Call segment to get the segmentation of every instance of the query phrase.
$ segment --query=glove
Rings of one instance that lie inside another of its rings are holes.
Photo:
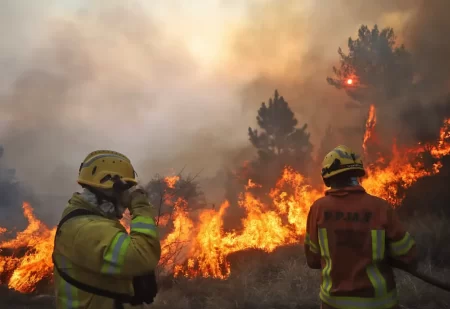
[[[130,212],[133,216],[136,215],[152,216],[152,212],[153,208],[150,203],[146,191],[141,188],[137,188],[135,189],[129,193],[129,208]]]
[[[149,304],[153,303],[154,299],[158,292],[158,288],[155,274],[156,273],[152,272],[147,274],[139,276],[133,278],[133,286],[135,293],[132,302],[131,300],[131,305],[136,306],[144,303]]]

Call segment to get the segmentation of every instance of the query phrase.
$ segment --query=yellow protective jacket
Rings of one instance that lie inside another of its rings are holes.
[[[125,295],[133,296],[135,292],[133,286],[133,278],[154,271],[160,257],[161,249],[158,235],[148,200],[145,197],[134,199],[130,235],[118,220],[105,217],[101,211],[83,199],[80,194],[75,193],[72,197],[63,213],[62,218],[76,209],[85,209],[101,215],[76,217],[68,220],[62,225],[55,238],[55,243],[53,255],[54,262],[58,268],[77,281],[110,292]],[[79,289],[65,281],[58,273],[57,269],[54,269],[54,278],[56,294],[56,309],[115,309],[115,304],[113,299],[89,293]],[[140,308],[143,306],[133,306],[125,304],[124,308]]]

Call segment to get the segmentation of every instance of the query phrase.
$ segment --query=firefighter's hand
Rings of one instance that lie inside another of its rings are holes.
[[[137,188],[135,189],[129,193],[129,209],[131,213],[132,214],[137,212],[141,209],[150,209],[151,205],[149,201],[148,196],[145,190],[141,188]]]

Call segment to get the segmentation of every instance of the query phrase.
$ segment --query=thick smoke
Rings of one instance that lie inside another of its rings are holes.
[[[404,27],[405,42],[414,52],[414,56],[419,70],[421,73],[420,79],[424,82],[424,91],[429,92],[431,90],[437,94],[446,95],[450,90],[450,41],[447,39],[450,28],[450,2],[443,0],[432,0],[428,1],[421,1],[416,10]]]
[[[210,0],[206,6],[225,16],[221,33],[210,34],[211,43],[205,38],[195,40],[221,53],[214,63],[204,66],[187,42],[195,33],[189,32],[190,26],[175,19],[171,21],[173,6],[160,3],[167,9],[164,22],[154,17],[141,0],[125,6],[116,1],[93,5],[86,2],[83,9],[78,11],[48,0],[31,5],[23,1],[0,1],[0,22],[2,35],[0,91],[1,105],[1,142],[5,147],[4,164],[17,168],[19,178],[32,186],[35,192],[65,196],[77,188],[75,179],[80,162],[87,153],[97,148],[111,148],[129,155],[136,163],[139,174],[145,181],[155,173],[178,172],[184,166],[194,173],[203,169],[203,176],[211,176],[226,163],[248,156],[247,127],[255,123],[256,109],[278,89],[292,107],[300,123],[308,123],[312,140],[317,149],[327,128],[331,125],[339,133],[333,143],[344,143],[355,148],[360,148],[364,119],[368,108],[351,101],[344,93],[328,85],[324,79],[332,73],[331,67],[338,64],[337,47],[346,48],[348,36],[355,37],[361,24],[393,27],[399,39],[412,52],[423,82],[417,99],[425,110],[436,102],[445,106],[440,97],[449,91],[450,51],[446,33],[450,31],[448,1],[401,0],[365,1],[339,0],[282,1],[266,0],[228,1]],[[393,108],[393,114],[407,124],[416,125],[404,112],[410,110],[406,104]],[[197,16],[213,21],[212,13],[199,7]],[[421,127],[433,132],[424,120]],[[188,9],[182,7],[177,9],[177,15]],[[435,123],[443,113],[436,112]],[[154,4],[153,11],[158,12],[159,8]]]
[[[364,121],[369,107],[353,102],[341,91],[336,90],[325,82],[325,77],[332,75],[332,66],[339,64],[337,50],[341,46],[346,53],[348,37],[356,38],[359,27],[364,24],[372,28],[374,24],[378,24],[380,28],[393,27],[397,35],[397,43],[404,43],[414,56],[415,69],[422,81],[413,94],[394,102],[389,102],[390,108],[379,111],[379,124],[384,126],[391,135],[396,131],[435,131],[436,127],[442,124],[443,116],[424,119],[420,129],[411,126],[412,121],[401,121],[401,128],[396,128],[398,119],[409,119],[404,113],[411,111],[412,98],[431,108],[429,113],[434,115],[434,103],[449,104],[439,100],[440,96],[449,92],[449,43],[445,38],[450,28],[448,1],[443,0],[427,1],[402,0],[392,1],[333,1],[321,0],[312,2],[285,1],[253,1],[249,6],[249,15],[235,41],[235,51],[233,59],[240,68],[246,67],[255,73],[255,79],[248,85],[243,94],[250,109],[254,109],[259,102],[266,99],[274,89],[278,88],[298,115],[300,122],[308,122],[315,146],[318,144],[329,124],[340,133],[335,143],[344,143],[360,150]],[[415,132],[413,137],[417,139],[422,133]]]
[[[24,63],[18,67],[11,63],[11,70],[17,73],[9,79],[2,93],[2,124],[1,141],[4,145],[6,163],[17,168],[19,178],[30,185],[40,194],[67,195],[76,188],[75,180],[80,162],[88,152],[100,148],[109,148],[125,153],[136,163],[138,172],[146,180],[154,173],[177,171],[185,165],[194,172],[220,165],[230,149],[246,142],[246,136],[239,138],[238,133],[240,120],[239,105],[232,92],[233,86],[227,86],[227,80],[200,74],[202,69],[181,41],[166,34],[141,7],[99,6],[74,13],[59,11],[52,14],[43,9],[38,12],[40,28],[30,24],[26,34],[37,38],[30,48],[12,39],[11,48],[18,46],[27,49],[26,55],[16,57]],[[6,10],[22,12],[7,23],[9,30],[36,13],[27,8],[7,2],[0,11],[7,16]],[[0,57],[6,64],[15,53],[6,48]]]

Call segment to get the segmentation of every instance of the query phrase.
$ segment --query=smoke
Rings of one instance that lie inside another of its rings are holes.
[[[337,47],[346,48],[348,37],[355,37],[361,24],[393,27],[399,39],[412,53],[422,81],[420,93],[425,99],[424,104],[429,105],[449,90],[449,42],[445,38],[449,30],[448,1],[400,0],[367,1],[335,0],[284,1],[264,0],[231,1],[213,0],[205,1],[203,6],[181,6],[182,2],[156,2],[132,1],[125,5],[118,1],[93,2],[72,1],[78,5],[46,0],[31,5],[26,1],[4,1],[0,2],[0,29],[2,35],[0,89],[0,140],[6,149],[2,164],[17,168],[19,179],[31,185],[36,192],[66,196],[77,188],[75,180],[80,162],[92,149],[108,148],[122,152],[131,158],[144,182],[156,173],[177,172],[183,168],[194,173],[203,170],[202,177],[213,177],[217,170],[234,159],[248,147],[247,127],[254,125],[257,107],[278,89],[294,110],[300,124],[307,123],[316,151],[329,125],[338,133],[333,141],[359,149],[367,106],[356,105],[344,93],[328,85],[325,80],[338,60]],[[407,106],[392,107],[400,117]]]
[[[157,172],[170,172],[169,168],[180,169],[185,165],[192,170],[209,169],[220,164],[229,150],[246,141],[246,136],[239,138],[238,134],[240,118],[238,102],[233,94],[233,88],[225,78],[201,74],[202,68],[182,41],[165,33],[142,6],[99,5],[76,12],[61,10],[51,14],[42,7],[36,12],[8,1],[0,11],[5,15],[10,11],[19,11],[17,18],[6,21],[9,29],[22,26],[38,40],[21,44],[11,38],[10,47],[27,49],[26,55],[16,56],[23,62],[21,66],[12,64],[11,71],[17,72],[2,92],[1,116],[2,124],[1,140],[5,147],[6,164],[17,168],[19,178],[32,185],[35,191],[61,195],[68,194],[76,188],[77,170],[82,159],[92,150],[106,148],[122,152],[130,157],[137,166],[138,173],[147,179]],[[29,13],[39,22],[39,29],[34,24],[25,27],[22,23]],[[6,63],[14,53],[2,52],[0,58]],[[238,136],[232,139],[225,137]]]
[[[341,91],[336,90],[325,82],[325,77],[332,75],[332,66],[340,64],[337,49],[341,46],[347,52],[347,41],[349,37],[356,38],[359,27],[364,24],[370,27],[377,23],[380,28],[393,27],[399,44],[403,43],[412,54],[416,72],[421,80],[414,95],[409,96],[420,100],[431,113],[436,109],[434,102],[442,102],[438,98],[450,91],[449,42],[444,38],[450,29],[449,2],[444,0],[424,1],[419,0],[367,1],[350,1],[346,0],[334,1],[323,0],[315,1],[249,1],[248,15],[240,32],[234,39],[235,46],[233,60],[240,69],[244,68],[253,72],[255,77],[243,90],[245,101],[252,110],[258,103],[270,96],[273,89],[277,88],[290,104],[301,122],[308,123],[314,145],[318,146],[329,124],[339,133],[335,143],[343,143],[360,150],[365,118],[368,111],[368,106],[356,104]],[[414,127],[413,121],[401,121],[409,118],[404,114],[410,111],[410,100],[404,98],[388,103],[388,108],[379,111],[379,126],[385,126],[388,135],[397,132],[413,131],[415,141],[424,134],[416,132],[422,130],[433,131],[437,125],[441,125],[444,116],[423,119],[421,127]]]
[[[244,97],[249,109],[253,109],[272,94],[273,89],[277,88],[290,104],[301,123],[308,123],[313,145],[318,145],[329,124],[336,128],[346,127],[351,119],[361,119],[366,111],[361,109],[351,110],[345,108],[345,104],[350,101],[345,94],[327,85],[325,79],[338,59],[337,50],[339,46],[345,47],[348,37],[354,35],[362,23],[374,24],[386,14],[396,9],[396,5],[378,6],[354,5],[354,1],[300,1],[251,1],[248,9],[249,15],[234,41],[235,47],[233,57],[237,67],[253,71],[255,78],[243,89]],[[348,143],[360,148],[360,132],[356,131]]]
[[[406,24],[404,28],[406,44],[414,51],[413,55],[418,66],[418,70],[421,74],[420,78],[423,82],[423,87],[425,91],[429,92],[430,90],[440,95],[446,95],[450,90],[450,41],[447,39],[450,28],[450,2],[443,0],[433,0],[429,1],[421,1],[417,7],[415,13]]]

